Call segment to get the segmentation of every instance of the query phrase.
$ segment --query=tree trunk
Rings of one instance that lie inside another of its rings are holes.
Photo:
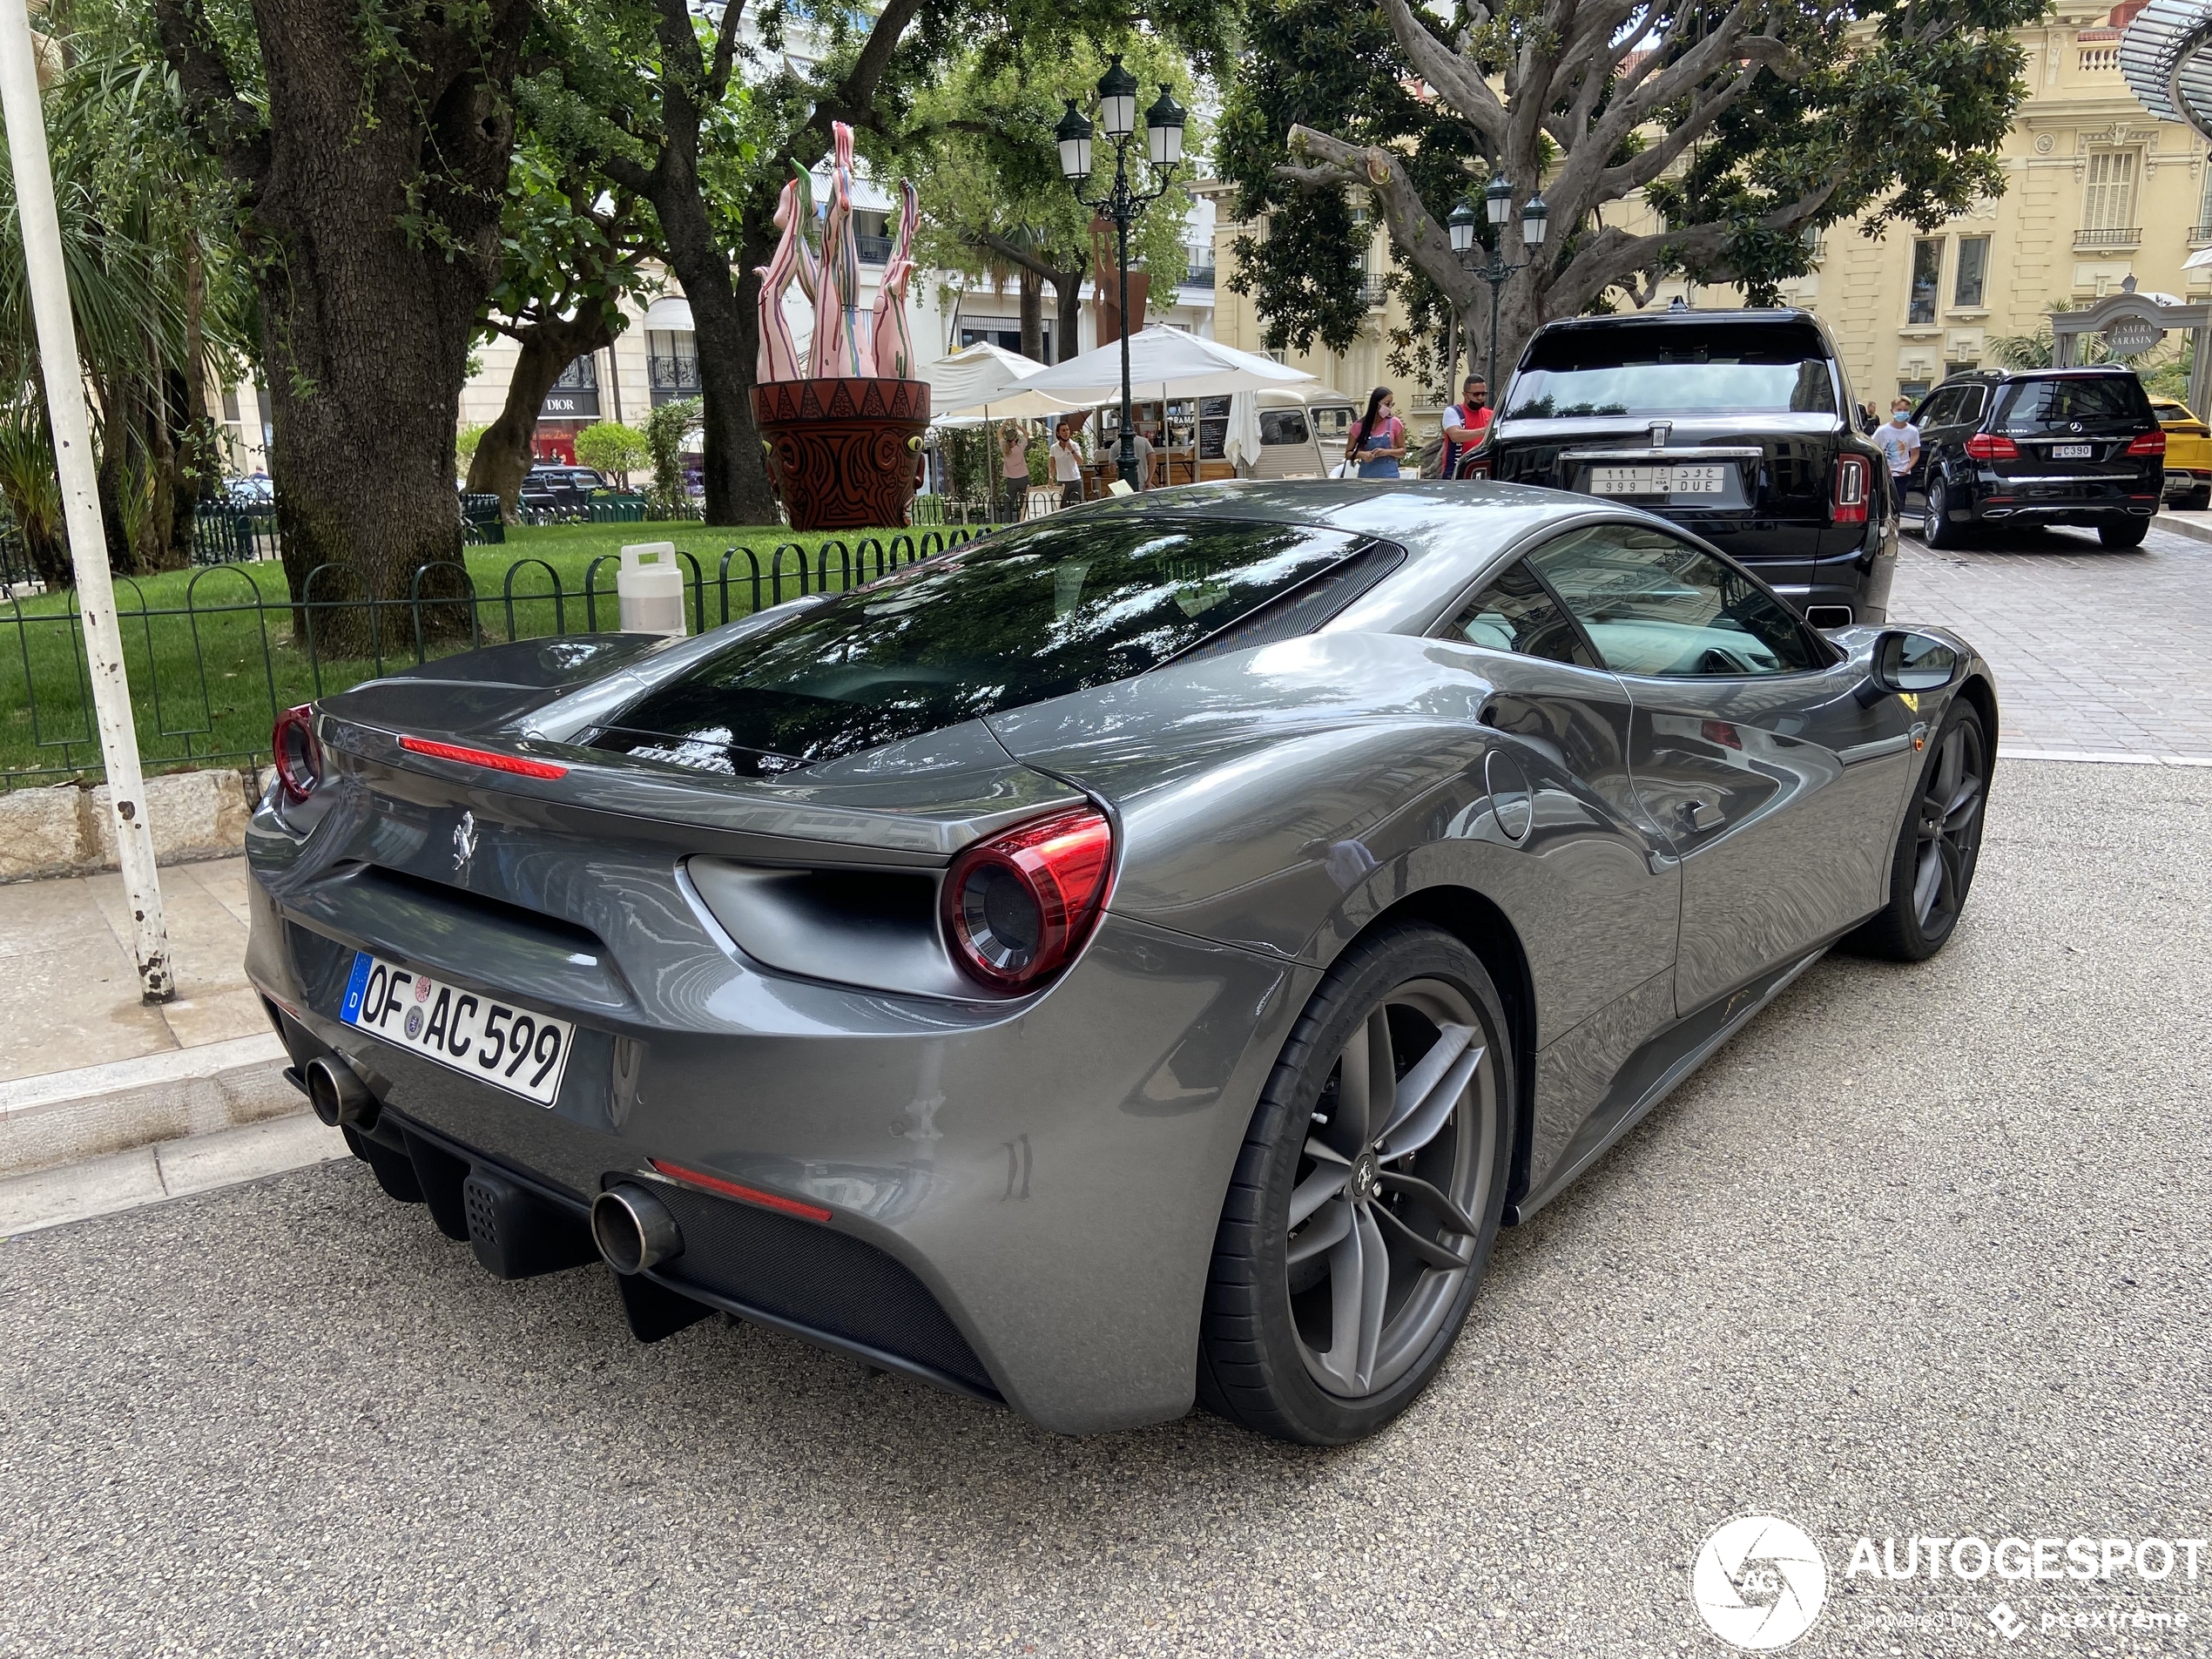
[[[1037,361],[1043,361],[1042,336],[1042,280],[1034,271],[1024,268],[1018,271],[1021,350],[1022,355]]]
[[[730,262],[708,224],[694,170],[671,145],[651,177],[651,196],[661,225],[665,251],[692,311],[702,403],[705,523],[724,526],[773,524],[779,515],[750,401],[757,368],[759,280],[753,267],[768,264],[779,234],[769,218],[750,206],[744,216],[739,256],[742,280],[732,284]]]
[[[500,270],[499,226],[515,127],[508,98],[529,16],[528,0],[493,0],[465,16],[435,9],[390,13],[389,32],[366,30],[353,0],[253,0],[255,33],[266,87],[266,125],[238,94],[209,37],[203,12],[187,0],[156,0],[165,49],[184,83],[188,114],[247,194],[246,220],[261,302],[262,359],[271,398],[278,522],[296,619],[319,654],[412,656],[417,634],[467,635],[466,605],[408,610],[409,598],[469,597],[453,464],[455,419],[475,322]]]
[[[515,522],[520,485],[530,467],[532,437],[543,405],[558,376],[577,358],[610,345],[615,333],[602,314],[567,320],[552,319],[531,323],[511,331],[521,349],[501,414],[482,435],[469,468],[466,487],[469,492],[497,494],[503,519]]]

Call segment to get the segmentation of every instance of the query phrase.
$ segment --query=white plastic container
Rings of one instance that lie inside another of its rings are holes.
[[[660,634],[671,638],[683,638],[687,633],[683,576],[672,542],[624,545],[617,583],[622,631]]]

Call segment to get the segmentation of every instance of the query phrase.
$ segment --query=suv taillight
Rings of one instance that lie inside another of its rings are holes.
[[[274,771],[284,797],[295,802],[306,800],[322,779],[322,755],[314,729],[314,705],[302,705],[280,712],[273,725],[271,739]]]
[[[1486,448],[1475,448],[1466,452],[1457,458],[1454,476],[1460,480],[1487,480],[1491,475],[1489,457]]]
[[[1998,434],[1978,433],[1968,437],[1964,446],[1966,455],[1979,460],[2014,460],[2019,458],[2018,446],[2009,438]]]
[[[1112,827],[1103,813],[1088,806],[1032,821],[965,848],[954,861],[944,882],[941,912],[948,941],[958,967],[979,982],[1002,990],[1027,989],[1066,964],[1087,937],[1103,907],[1113,860]]]
[[[1831,523],[1840,524],[1858,524],[1868,522],[1870,469],[1865,456],[1847,454],[1838,458],[1831,508]]]
[[[2167,452],[2168,442],[2166,433],[2161,429],[2140,435],[2129,443],[2125,453],[2129,456],[2161,456]]]

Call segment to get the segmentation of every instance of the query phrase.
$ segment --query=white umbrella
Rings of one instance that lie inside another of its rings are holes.
[[[1037,396],[1022,389],[1027,380],[1043,370],[1045,365],[988,342],[978,342],[926,367],[922,373],[932,387],[933,416],[941,417],[968,411],[986,411],[989,418],[1015,418],[1057,414],[1073,406],[1065,400]]]
[[[1220,395],[1310,382],[1317,377],[1258,354],[1243,352],[1180,330],[1155,324],[1129,339],[1130,385],[1142,395],[1180,399]],[[1118,396],[1122,382],[1121,343],[1116,341],[1030,374],[1020,383],[1022,390],[1049,394],[1078,405],[1099,404]]]

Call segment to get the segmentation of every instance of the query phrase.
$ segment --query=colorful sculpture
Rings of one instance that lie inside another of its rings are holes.
[[[875,373],[881,377],[906,379],[917,371],[907,318],[905,293],[914,271],[913,246],[919,222],[918,196],[911,180],[901,180],[901,212],[896,238],[882,278],[873,321],[872,355]]]
[[[804,530],[888,527],[902,522],[914,487],[914,456],[929,419],[929,386],[919,377],[905,306],[920,216],[914,185],[902,180],[900,220],[873,317],[860,309],[860,260],[853,221],[853,132],[841,122],[833,128],[833,154],[819,262],[806,234],[812,216],[811,179],[802,175],[786,186],[775,218],[782,237],[768,266],[760,267],[759,377],[752,396],[756,421],[767,443],[770,469],[793,528]],[[786,294],[795,281],[814,303],[813,335],[802,352],[784,312]]]
[[[815,297],[815,321],[811,350],[811,378],[873,377],[869,343],[859,324],[860,261],[852,221],[853,134],[849,125],[836,122],[833,125],[833,156],[822,234],[821,263]]]

